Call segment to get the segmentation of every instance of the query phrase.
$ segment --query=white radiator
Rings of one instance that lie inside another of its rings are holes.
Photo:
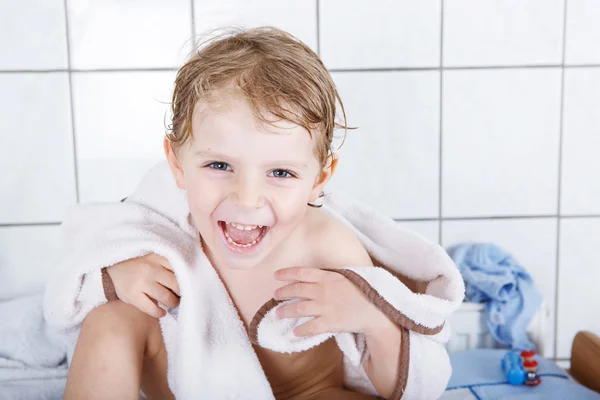
[[[471,303],[465,302],[461,306],[449,319],[450,326],[452,330],[452,336],[446,347],[449,352],[454,352],[478,348],[501,348],[502,346],[495,342],[487,328],[485,320],[485,304]],[[527,331],[530,339],[537,347],[537,354],[544,356],[546,354],[545,333],[550,329],[549,325],[549,309],[543,304],[532,320]]]

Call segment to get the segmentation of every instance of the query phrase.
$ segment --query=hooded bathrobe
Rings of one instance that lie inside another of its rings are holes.
[[[364,393],[377,394],[362,366],[369,354],[363,334],[348,333],[324,334],[301,338],[293,336],[292,329],[311,318],[277,319],[275,309],[283,302],[269,301],[256,314],[247,332],[225,287],[201,248],[198,231],[192,225],[185,194],[176,185],[167,163],[163,161],[148,173],[134,194],[123,203],[97,203],[73,206],[62,225],[63,260],[50,279],[44,296],[44,316],[54,329],[76,333],[86,315],[94,308],[107,302],[102,269],[122,261],[152,253],[165,257],[176,275],[181,291],[181,300],[178,309],[171,309],[160,321],[168,357],[168,383],[177,399],[274,399],[272,391],[254,350],[253,343],[276,352],[297,352],[316,346],[333,336],[344,355],[344,385]],[[375,305],[402,328],[402,337],[398,377],[392,399],[436,399],[443,393],[451,373],[449,358],[444,346],[451,334],[446,317],[460,306],[464,293],[464,285],[458,270],[442,248],[403,228],[392,220],[361,204],[335,193],[325,197],[324,210],[347,225],[360,240],[376,266],[352,267],[336,270],[358,286]],[[416,282],[418,293],[411,291],[403,282]]]

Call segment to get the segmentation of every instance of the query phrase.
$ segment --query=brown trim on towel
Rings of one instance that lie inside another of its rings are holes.
[[[363,294],[385,314],[390,319],[397,324],[415,332],[426,335],[433,335],[439,333],[442,329],[444,325],[443,323],[437,327],[431,328],[426,327],[414,321],[395,308],[384,298],[361,276],[354,271],[341,269],[322,269],[324,270],[339,273],[356,285]]]
[[[102,282],[104,294],[108,302],[109,301],[114,300],[118,300],[118,297],[112,280],[110,276],[106,270],[106,268],[102,268],[101,271],[102,278]]]
[[[397,383],[393,391],[388,400],[399,400],[403,397],[407,384],[410,360],[410,332],[407,328],[402,326],[401,329],[401,341],[398,370],[398,378]]]
[[[401,400],[407,385],[410,362],[410,330],[402,323],[398,323],[395,316],[391,316],[392,320],[396,322],[400,325],[401,335],[398,370],[398,379],[393,391],[388,400]],[[361,289],[386,315],[390,316],[390,313],[386,312],[383,308],[388,307],[397,311],[396,309],[379,296],[373,288],[369,285],[367,281],[352,271],[344,270],[332,270],[336,272],[346,272],[354,276],[348,277],[345,273],[344,275]],[[252,319],[248,329],[249,339],[253,345],[259,345],[258,340],[258,326],[265,316],[269,312],[284,301],[272,298],[263,305],[255,314]],[[372,300],[373,292],[377,295],[378,300]],[[370,290],[363,289],[360,285],[366,285]],[[399,313],[404,318],[414,324],[411,320]],[[424,327],[418,326],[422,329],[429,329]],[[386,302],[383,305],[379,302]],[[356,279],[356,276],[361,279]]]
[[[248,333],[251,343],[255,345],[259,345],[258,340],[258,326],[263,319],[270,310],[274,308],[279,304],[283,302],[273,298],[268,301],[257,311],[252,319],[248,329]]]

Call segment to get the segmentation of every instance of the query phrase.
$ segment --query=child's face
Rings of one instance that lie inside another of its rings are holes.
[[[214,261],[224,268],[248,269],[257,265],[277,248],[299,225],[307,211],[307,202],[315,200],[331,175],[333,167],[322,168],[315,154],[315,143],[307,131],[298,125],[283,121],[278,122],[276,127],[268,125],[262,126],[257,122],[246,101],[234,96],[216,104],[199,103],[196,107],[192,123],[193,141],[181,148],[176,159],[166,143],[167,154],[179,187],[186,190],[191,214],[196,227],[200,233]]]

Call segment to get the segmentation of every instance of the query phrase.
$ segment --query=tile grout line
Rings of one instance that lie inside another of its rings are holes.
[[[591,214],[571,215],[560,215],[559,213],[558,217],[561,219],[568,219],[587,218],[599,218],[600,216],[600,214]]]
[[[484,221],[503,220],[526,219],[546,219],[550,218],[571,219],[584,218],[582,219],[596,218],[600,218],[600,214],[590,214],[586,215],[570,215],[566,216],[552,215],[525,215],[503,216],[462,217],[452,217],[440,218],[436,217],[396,218],[391,218],[396,222],[402,223],[403,222],[430,222],[449,221]],[[51,222],[34,222],[0,223],[0,227],[38,226],[53,225],[59,225],[63,222],[57,221]]]
[[[456,220],[464,221],[469,220],[498,220],[521,219],[532,219],[555,218],[559,216],[555,214],[538,214],[536,215],[507,215],[485,216],[466,216],[446,217],[442,219],[451,221]]]
[[[540,69],[563,68],[567,69],[590,68],[600,68],[600,64],[576,65],[565,65],[557,64],[555,65],[521,65],[505,66],[469,67],[419,67],[371,68],[330,68],[328,72],[337,73],[370,72],[409,72],[432,71],[459,71],[480,70],[484,71],[489,70],[518,69]],[[14,69],[0,70],[0,74],[28,74],[58,72],[92,73],[99,72],[166,72],[177,71],[179,67],[134,67],[132,68],[99,68],[77,69],[67,68],[45,69]]]
[[[445,217],[441,218],[437,217],[396,218],[392,218],[398,222],[430,222],[443,221],[441,222],[450,221],[480,221],[503,220],[526,219],[540,219],[557,218],[557,215],[552,214],[550,215],[521,215],[499,216],[485,216],[469,217],[465,216],[453,217]],[[594,216],[584,216],[587,217],[596,217]],[[600,218],[600,215],[596,216]]]
[[[24,223],[0,223],[0,228],[22,227],[33,227],[52,226],[57,226],[61,225],[61,222],[26,222]]]
[[[566,219],[581,219],[600,218],[600,214],[576,215],[539,214],[541,215],[519,215],[497,216],[482,216],[470,217],[466,216],[450,217],[445,217],[441,218],[435,217],[397,218],[393,218],[394,221],[401,222],[428,222],[443,221],[441,222],[450,221],[487,221],[504,220],[527,219],[547,219],[551,218]]]
[[[191,10],[191,41],[192,39],[193,50],[195,49],[198,43],[197,42],[196,34],[195,17],[195,8],[194,1],[196,0],[190,0]]]
[[[70,72],[70,68],[59,68],[55,69],[37,69],[9,70],[0,70],[0,74],[17,74],[38,73],[53,73]]]
[[[442,245],[443,226],[442,213],[442,201],[443,183],[442,179],[443,173],[443,74],[444,38],[444,0],[440,0],[440,50],[439,54],[440,58],[439,65],[440,65],[439,78],[439,135],[438,139],[439,143],[438,156],[439,156],[438,177],[438,244]]]
[[[178,71],[178,67],[151,67],[153,68],[147,67],[149,68],[110,68],[88,69],[71,69],[70,72],[81,73],[113,73],[142,72],[167,72]]]
[[[503,66],[473,66],[451,67],[394,67],[352,68],[331,68],[328,72],[335,73],[377,72],[409,72],[432,71],[490,70],[537,69],[545,69],[560,68],[569,69],[600,68],[600,64],[572,65],[552,64],[554,65],[525,65]],[[44,69],[0,70],[0,74],[39,73],[67,72],[86,73],[119,72],[166,72],[177,71],[178,67],[135,67],[131,68],[106,68],[74,69],[70,68]]]
[[[317,49],[316,53],[321,57],[320,50],[320,0],[316,0],[316,37],[317,41],[316,45]],[[332,72],[331,70],[328,71]]]
[[[71,122],[71,130],[73,149],[73,155],[75,179],[75,185],[76,203],[79,203],[80,199],[79,186],[79,175],[78,168],[77,147],[76,132],[74,111],[73,88],[71,62],[69,23],[68,12],[68,0],[63,0],[65,20],[66,35],[67,57],[68,74],[69,94],[70,106]]]
[[[566,30],[567,26],[567,8],[568,0],[564,0],[563,31],[562,56],[562,60],[560,97],[560,120],[559,131],[558,166],[557,203],[557,216],[561,213],[562,156],[562,151],[564,124],[565,72],[564,63],[565,63],[566,43],[567,34]],[[560,260],[560,245],[561,223],[561,218],[557,218],[556,241],[555,285],[554,323],[554,356],[557,357],[558,347],[558,317],[559,295],[559,282]]]
[[[418,71],[447,70],[452,71],[459,70],[502,70],[525,69],[542,69],[563,68],[563,64],[553,64],[537,65],[531,64],[529,65],[508,65],[504,66],[500,65],[484,66],[445,66],[439,67],[435,66],[419,67],[375,67],[353,68],[331,68],[330,72],[389,72]],[[600,64],[583,64],[581,65],[564,65],[564,68],[570,69],[571,68],[599,68]]]

